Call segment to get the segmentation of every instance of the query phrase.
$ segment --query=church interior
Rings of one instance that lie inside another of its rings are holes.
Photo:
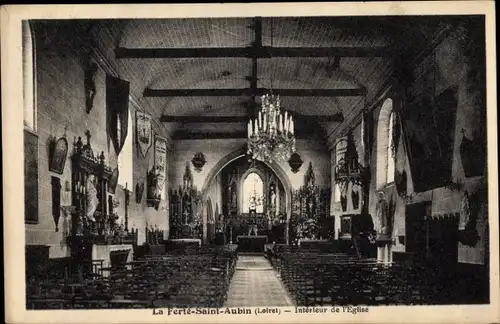
[[[483,16],[379,16],[319,17],[246,17],[234,18],[25,20],[22,25],[23,61],[26,309],[42,309],[353,305],[436,305],[489,303],[489,243],[487,183],[485,25]]]

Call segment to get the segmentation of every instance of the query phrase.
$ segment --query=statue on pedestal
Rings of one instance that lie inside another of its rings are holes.
[[[95,176],[92,174],[90,174],[87,179],[86,186],[86,196],[87,208],[86,215],[85,215],[88,220],[95,221],[94,214],[97,209],[99,202],[97,195],[97,190],[95,184]]]
[[[376,229],[378,238],[382,240],[387,240],[389,237],[389,228],[388,224],[389,210],[389,206],[384,192],[378,192],[378,199],[376,207]]]

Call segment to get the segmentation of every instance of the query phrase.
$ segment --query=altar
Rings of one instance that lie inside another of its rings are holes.
[[[128,244],[110,245],[105,245],[94,244],[92,247],[92,261],[102,261],[102,268],[110,268],[110,267],[131,262],[133,257],[133,246]]]
[[[238,252],[264,252],[265,245],[266,245],[268,241],[268,237],[264,235],[255,235],[251,236],[245,235],[239,235],[238,237],[237,235]]]

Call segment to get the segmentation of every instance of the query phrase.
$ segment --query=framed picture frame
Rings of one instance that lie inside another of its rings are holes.
[[[24,132],[24,173],[25,207],[25,223],[30,224],[38,224],[39,220],[39,164],[38,143],[39,139],[37,135],[25,129]]]
[[[66,160],[68,152],[68,143],[66,137],[62,137],[52,143],[52,147],[50,151],[49,166],[49,171],[59,174],[63,174]]]

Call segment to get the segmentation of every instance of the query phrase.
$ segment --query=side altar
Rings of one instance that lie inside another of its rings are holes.
[[[72,183],[71,231],[67,239],[71,252],[71,263],[72,275],[81,277],[94,276],[100,269],[131,261],[133,253],[133,246],[137,244],[137,230],[128,228],[127,211],[128,201],[125,202],[125,219],[119,217],[115,210],[119,203],[114,197],[118,176],[118,169],[112,170],[105,162],[104,152],[95,155],[90,143],[91,133],[86,131],[87,143],[83,145],[81,137],[75,142],[71,159]],[[128,195],[126,190],[125,196],[127,200]]]
[[[176,239],[177,244],[182,244],[182,242],[192,242],[193,238],[197,242],[203,240],[203,225],[200,211],[202,206],[201,201],[201,194],[193,184],[193,179],[189,163],[187,163],[183,178],[183,184],[176,190],[174,189],[169,192],[169,200],[170,206],[169,210],[170,214],[170,240]]]

